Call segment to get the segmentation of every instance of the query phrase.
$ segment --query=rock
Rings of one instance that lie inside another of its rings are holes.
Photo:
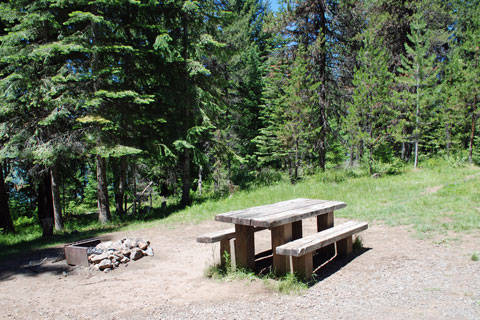
[[[115,260],[118,260],[119,261],[123,259],[124,257],[124,255],[119,252],[115,252],[114,254],[115,256]]]
[[[142,250],[146,250],[150,242],[149,241],[145,241],[142,239],[138,239],[137,243],[138,247]]]
[[[107,250],[113,243],[112,241],[105,241],[107,242],[102,242],[98,244],[98,245],[94,248],[99,249],[103,251]]]
[[[122,263],[127,263],[131,260],[127,257],[125,257],[119,261]]]
[[[89,256],[94,254],[97,255],[104,253],[102,249],[98,249],[95,247],[88,247],[87,251],[87,255]]]
[[[109,257],[109,253],[107,252],[105,252],[99,255],[94,255],[90,256],[90,261],[95,264],[97,264],[101,262],[103,260],[108,258]]]
[[[130,259],[135,261],[136,260],[141,259],[139,258],[143,257],[143,253],[142,250],[141,250],[137,248],[133,248],[131,252]]]
[[[116,266],[117,268],[120,264],[120,262],[116,261],[114,263],[115,268]]]
[[[106,274],[107,273],[111,271],[113,269],[111,268],[107,268],[103,270]]]
[[[99,264],[99,269],[102,270],[109,268],[112,268],[113,265],[111,260],[109,259],[106,259],[102,260]]]
[[[130,249],[123,248],[120,252],[123,256],[128,257],[132,254],[131,253]]]
[[[113,242],[111,246],[108,248],[114,249],[116,251],[120,251],[123,246],[123,244],[121,240],[116,240],[118,241]]]
[[[123,242],[123,247],[128,248],[126,249],[131,249],[136,247],[137,246],[137,242],[136,239],[128,238]]]
[[[152,248],[150,247],[147,248],[147,249],[143,251],[143,254],[147,256],[154,256],[154,253]]]

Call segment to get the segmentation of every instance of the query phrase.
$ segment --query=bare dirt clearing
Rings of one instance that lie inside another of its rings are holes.
[[[228,227],[223,223],[205,222],[198,225],[178,225],[173,228],[165,226],[149,229],[113,233],[102,237],[103,240],[115,240],[125,237],[140,237],[150,240],[155,252],[155,257],[145,257],[108,273],[77,267],[67,267],[65,260],[53,263],[58,251],[50,249],[36,252],[35,256],[0,262],[0,306],[2,319],[280,319],[374,319],[404,319],[408,317],[418,319],[480,319],[480,262],[471,261],[471,254],[480,250],[480,234],[474,231],[470,234],[456,234],[421,241],[412,236],[407,227],[387,227],[377,223],[370,224],[370,229],[361,233],[365,250],[354,257],[332,262],[317,272],[320,281],[299,296],[292,296],[274,293],[260,280],[253,281],[243,280],[227,282],[205,278],[204,269],[213,262],[213,256],[218,259],[218,246],[195,243],[196,235]],[[269,238],[268,230],[256,234],[258,249],[268,248]],[[313,232],[314,220],[308,221],[304,226],[306,235]],[[30,260],[40,262],[46,257],[53,258],[38,266],[28,266]]]

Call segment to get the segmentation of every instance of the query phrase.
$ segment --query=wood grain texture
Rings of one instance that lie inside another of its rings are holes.
[[[319,215],[316,217],[317,221],[317,231],[319,232],[325,230],[334,226],[334,215],[333,210],[332,212],[328,212],[322,215]],[[329,245],[324,247],[317,250],[317,254],[319,254],[324,257],[333,257],[335,254],[335,246],[333,243]]]
[[[241,225],[235,225],[235,239],[236,237],[235,246],[235,253],[236,263],[237,267],[241,267],[250,269],[254,271],[255,265],[255,256],[254,233],[254,227]]]
[[[317,216],[317,231],[319,232],[329,228],[332,228],[334,225],[334,217],[333,210],[332,212],[328,212],[322,215]]]
[[[227,260],[226,262],[225,256],[225,252],[227,252],[230,257],[232,256],[232,252],[230,245],[230,240],[228,239],[224,239],[220,241],[220,256],[221,266],[224,267],[225,267]],[[230,259],[230,264],[231,262],[231,258]]]
[[[228,229],[227,229],[216,231],[201,235],[196,238],[196,241],[200,243],[213,243],[224,240],[235,238],[235,228],[230,228]],[[265,230],[265,228],[260,227],[256,227],[255,229],[254,227],[254,232]]]
[[[276,247],[275,253],[279,255],[289,255],[297,257],[309,253],[333,243],[341,239],[343,239],[368,228],[368,223],[364,222],[348,221],[348,222],[306,237],[286,243],[283,245]]]
[[[215,220],[219,221],[252,226],[270,228],[284,224],[300,221],[307,218],[312,217],[346,207],[345,203],[338,201],[333,201],[310,199],[296,199],[263,206],[250,208],[243,210],[229,212],[220,214],[215,217]]]
[[[300,220],[292,223],[292,240],[294,240],[302,238],[303,234],[303,232],[302,221]]]
[[[337,253],[339,257],[344,257],[351,253],[353,249],[353,241],[352,236],[349,236],[344,239],[337,241]]]
[[[313,271],[313,258],[312,253],[308,253],[304,255],[299,257],[291,257],[293,266],[293,270],[290,271],[294,273],[301,278],[306,279],[308,280],[311,276]]]
[[[275,227],[271,229],[271,237],[273,256],[273,267],[277,275],[282,275],[286,273],[289,269],[289,259],[283,255],[276,254],[276,248],[292,240],[292,224],[287,224],[281,226]]]

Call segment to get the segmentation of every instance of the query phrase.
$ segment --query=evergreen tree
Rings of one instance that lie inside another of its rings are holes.
[[[405,48],[407,55],[402,57],[402,65],[399,69],[401,76],[397,77],[398,87],[402,88],[400,102],[406,104],[405,110],[407,122],[405,125],[413,127],[414,159],[414,168],[418,167],[418,160],[419,144],[422,139],[424,128],[431,114],[429,108],[431,107],[436,81],[437,72],[434,65],[436,57],[431,50],[430,33],[427,27],[424,17],[424,9],[419,5],[417,11],[414,15],[411,25],[411,32],[408,36],[410,45],[405,42]]]
[[[347,126],[353,142],[361,148],[364,146],[369,151],[367,160],[370,173],[373,173],[374,151],[391,136],[395,128],[395,122],[394,114],[389,99],[392,82],[392,76],[388,69],[389,67],[389,57],[387,52],[382,46],[381,41],[375,38],[371,30],[366,30],[364,34],[363,47],[359,52],[358,59],[360,66],[355,72],[353,83],[354,85],[353,102],[349,107],[347,119]]]
[[[453,50],[452,57],[454,70],[457,80],[455,84],[456,90],[454,93],[458,105],[465,114],[465,119],[469,119],[470,123],[466,126],[467,130],[468,159],[471,164],[473,161],[475,136],[477,132],[476,122],[479,115],[478,106],[479,102],[480,86],[478,78],[480,71],[480,3],[467,1],[457,1],[455,9],[457,13],[454,34],[456,46]]]

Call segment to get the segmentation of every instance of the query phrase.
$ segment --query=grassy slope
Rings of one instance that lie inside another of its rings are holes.
[[[343,201],[347,203],[347,207],[336,212],[336,216],[360,220],[382,221],[390,225],[410,225],[422,235],[427,235],[431,232],[462,231],[480,229],[480,168],[475,166],[453,167],[445,163],[440,163],[432,168],[425,168],[414,171],[410,170],[403,174],[395,176],[388,176],[376,179],[366,176],[354,178],[348,171],[333,171],[309,177],[295,185],[283,181],[275,185],[236,193],[230,197],[218,200],[207,200],[203,202],[173,213],[168,217],[147,222],[135,222],[130,224],[101,226],[97,223],[74,224],[82,233],[71,235],[65,234],[42,240],[36,222],[32,221],[34,225],[17,235],[0,235],[0,259],[20,251],[67,243],[74,240],[90,237],[103,233],[119,230],[144,228],[164,224],[175,226],[181,223],[196,223],[206,220],[212,220],[216,214],[228,211],[302,197]]]
[[[336,212],[336,216],[361,220],[380,220],[390,225],[412,225],[415,230],[421,232],[454,230],[455,231],[465,231],[480,228],[480,168],[473,166],[454,168],[443,165],[435,168],[412,170],[400,175],[375,179],[370,177],[346,178],[345,174],[339,173],[312,176],[295,185],[283,183],[250,191],[243,191],[235,194],[229,198],[215,201],[211,200],[195,205],[176,213],[161,221],[161,223],[197,222],[214,218],[217,213],[302,197],[345,201],[348,207]],[[154,226],[159,221],[148,224]]]

